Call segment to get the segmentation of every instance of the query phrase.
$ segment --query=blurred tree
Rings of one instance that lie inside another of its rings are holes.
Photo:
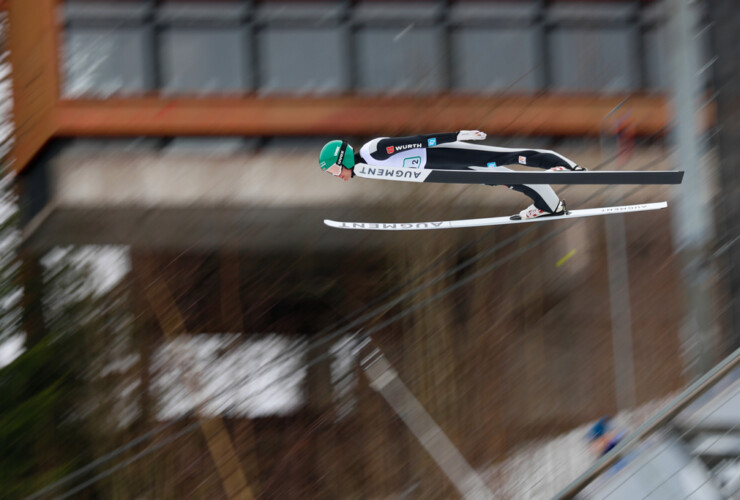
[[[0,259],[0,301],[3,305],[0,315],[0,343],[25,335],[25,349],[12,361],[0,369],[0,458],[0,498],[20,498],[29,495],[71,471],[89,459],[87,440],[83,431],[82,393],[85,364],[85,339],[90,309],[96,305],[89,292],[83,292],[87,270],[71,263],[65,258],[57,260],[46,272],[35,255],[19,251],[12,197],[5,184],[2,198],[4,217],[0,224],[0,241],[5,248]]]
[[[17,223],[17,199],[13,190],[14,178],[9,172],[9,154],[12,141],[10,70],[4,36],[7,31],[7,17],[3,11],[0,16],[0,343],[5,353],[0,371],[0,498],[22,498],[45,486],[89,460],[89,441],[83,432],[82,392],[84,388],[86,335],[93,329],[91,311],[99,307],[87,283],[89,270],[70,259],[70,252],[64,252],[45,271],[38,255],[21,247]]]

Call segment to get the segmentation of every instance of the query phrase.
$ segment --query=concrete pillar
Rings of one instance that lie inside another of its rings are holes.
[[[720,233],[717,253],[728,299],[722,312],[721,317],[730,335],[729,342],[731,350],[740,347],[740,142],[738,138],[740,134],[740,12],[736,0],[709,0],[707,4],[709,8],[709,20],[712,26],[712,38],[713,52],[717,59],[712,68],[716,93],[717,127],[716,144],[718,148],[720,184],[718,202],[716,210]]]
[[[712,271],[709,260],[709,248],[714,235],[714,220],[711,213],[710,188],[707,177],[701,169],[703,157],[697,121],[699,105],[700,87],[697,39],[698,25],[697,5],[689,0],[666,0],[664,5],[668,15],[667,29],[674,111],[673,138],[676,145],[675,156],[677,168],[684,170],[685,174],[682,185],[678,186],[674,204],[673,223],[675,247],[682,259],[685,296],[685,316],[681,331],[685,368],[690,377],[695,377],[707,371],[717,361],[716,352],[717,335],[714,318],[712,292]]]

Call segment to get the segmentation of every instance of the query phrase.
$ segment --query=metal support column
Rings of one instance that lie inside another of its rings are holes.
[[[613,354],[615,365],[615,388],[618,411],[633,408],[636,404],[634,369],[634,358],[632,337],[628,263],[626,251],[624,214],[605,218],[605,223],[608,258],[609,290],[613,348]]]
[[[636,404],[636,395],[634,369],[634,354],[632,338],[628,260],[626,249],[626,235],[623,214],[604,218],[607,249],[611,325],[614,366],[616,406],[618,411],[633,408]],[[610,148],[607,144],[615,132],[607,127],[606,123],[611,123],[613,117],[627,101],[623,101],[605,116],[602,122],[600,142],[603,158],[615,157],[618,169],[623,168],[628,159],[626,152],[622,150],[621,134],[617,131],[616,147]],[[623,199],[621,186],[615,186],[616,195],[609,199],[607,204],[617,204]]]
[[[399,416],[460,493],[466,499],[493,499],[494,495],[481,478],[469,464],[443,431],[400,379],[398,375],[379,349],[375,348],[365,349],[371,352],[362,358],[361,364],[370,382],[371,387],[380,393]]]

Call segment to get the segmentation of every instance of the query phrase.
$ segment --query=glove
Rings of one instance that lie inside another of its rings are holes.
[[[457,135],[457,141],[472,141],[483,140],[486,138],[486,134],[483,132],[475,130],[460,130]]]

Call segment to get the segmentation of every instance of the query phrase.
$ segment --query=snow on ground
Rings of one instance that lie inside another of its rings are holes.
[[[128,248],[124,246],[101,245],[97,246],[87,245],[79,247],[54,248],[43,257],[42,262],[46,268],[52,268],[57,265],[65,258],[76,268],[81,269],[86,267],[90,270],[89,275],[89,280],[81,290],[81,294],[90,293],[101,295],[111,290],[130,270],[130,262]]]
[[[304,339],[293,336],[274,334],[199,334],[195,335],[182,335],[158,348],[153,357],[154,388],[160,405],[158,418],[165,420],[180,416],[198,406],[203,414],[250,418],[290,414],[305,404],[304,384],[307,371],[306,367],[307,345]],[[326,350],[332,354],[332,380],[347,379],[353,363],[346,358],[352,354],[342,347],[345,339],[340,339]],[[347,398],[346,390],[351,381],[347,381],[335,388],[338,397]]]
[[[284,336],[268,335],[261,338],[242,337],[237,334],[203,334],[199,335],[181,335],[159,348],[154,356],[152,369],[156,372],[154,384],[160,403],[159,418],[164,419],[176,418],[202,404],[204,413],[219,414],[225,416],[244,416],[255,417],[276,414],[288,414],[303,403],[301,383],[305,375],[305,370],[302,366],[302,356],[305,352],[305,343],[292,341]]]
[[[25,335],[15,335],[10,337],[3,342],[0,342],[0,368],[8,365],[20,355],[23,351],[23,344],[25,339]]]
[[[524,443],[510,455],[508,459],[492,466],[485,473],[489,485],[504,498],[526,498],[532,500],[547,499],[551,498],[590,467],[597,459],[589,449],[586,437],[589,430],[595,422],[589,422],[565,434],[553,438]],[[663,399],[650,402],[632,410],[620,412],[612,418],[612,428],[617,431],[632,431],[638,427],[657,411],[673,400],[673,395]]]

